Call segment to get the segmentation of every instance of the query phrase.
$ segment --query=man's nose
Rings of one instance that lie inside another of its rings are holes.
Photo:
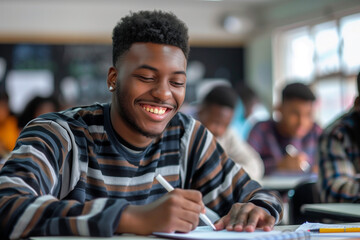
[[[162,101],[164,101],[170,98],[171,96],[171,92],[169,84],[170,83],[166,80],[160,80],[154,87],[153,92],[152,90],[152,95],[156,98]]]

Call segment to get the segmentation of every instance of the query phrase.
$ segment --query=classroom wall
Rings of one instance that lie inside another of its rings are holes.
[[[30,42],[55,43],[92,43],[109,44],[111,39],[111,31],[116,21],[131,10],[136,11],[140,9],[158,9],[171,10],[186,22],[196,22],[189,28],[192,46],[229,46],[241,48],[245,46],[245,79],[258,93],[270,110],[272,103],[272,91],[268,91],[273,88],[273,70],[272,35],[273,31],[281,27],[327,16],[332,13],[360,7],[360,0],[288,0],[268,1],[272,3],[262,8],[253,8],[235,7],[229,3],[234,1],[215,2],[210,5],[205,5],[204,1],[184,1],[152,0],[140,5],[133,0],[117,0],[99,1],[95,0],[79,1],[66,0],[62,1],[35,0],[31,1],[23,0],[1,0],[0,5],[0,43],[11,43],[23,41]],[[248,12],[256,21],[256,31],[242,40],[240,35],[227,33],[220,24],[221,15],[219,12],[226,12],[241,13]],[[192,7],[188,8],[189,3]]]
[[[0,0],[0,60],[6,60],[6,68],[3,74],[0,66],[0,88],[4,86],[8,89],[8,81],[4,81],[12,69],[21,70],[48,70],[54,85],[54,94],[60,94],[62,89],[61,81],[71,79],[78,88],[74,90],[76,97],[76,104],[87,104],[93,101],[106,101],[109,96],[105,82],[107,69],[110,65],[110,59],[111,32],[117,21],[131,11],[159,9],[173,12],[187,24],[191,23],[189,30],[191,49],[189,61],[200,61],[206,69],[203,78],[225,78],[233,83],[244,80],[243,46],[239,34],[231,34],[225,31],[221,24],[222,14],[234,10],[234,3],[237,7],[237,2],[209,2],[194,0],[175,1],[159,0],[140,1],[136,0],[108,0],[104,1],[92,0],[69,0],[59,1],[37,0]],[[13,63],[14,53],[18,48],[29,49],[31,53],[38,52],[35,48],[46,49],[49,56],[45,61],[53,62],[44,64],[39,58],[45,58],[36,54],[28,54],[21,64]],[[186,92],[189,97],[191,91]]]
[[[171,1],[165,0],[151,0],[147,1],[129,0],[108,0],[104,1],[92,0],[68,0],[58,1],[36,0],[26,1],[28,0],[0,0],[0,42],[18,41],[20,39],[27,39],[30,41],[55,42],[59,43],[70,42],[83,43],[85,42],[106,44],[111,42],[111,31],[120,18],[130,13],[131,11],[160,9],[166,11],[171,11],[175,14],[187,24],[191,23],[191,28],[189,26],[190,40],[193,45],[222,45],[226,44],[238,46],[242,44],[239,34],[228,33],[221,25],[221,21],[223,14],[233,11],[243,11],[243,4],[231,1],[215,2],[192,0],[175,0]]]

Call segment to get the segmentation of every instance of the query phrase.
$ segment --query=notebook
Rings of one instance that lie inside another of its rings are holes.
[[[300,232],[307,231],[311,229],[326,228],[343,228],[356,227],[360,227],[360,225],[358,224],[329,224],[315,223],[308,222],[304,223],[296,229],[296,233],[298,231]],[[328,239],[329,238],[340,238],[340,237],[344,239],[347,238],[360,238],[360,232],[344,232],[342,233],[311,233],[312,237]]]
[[[220,231],[216,231],[212,230],[210,226],[198,226],[195,230],[188,233],[170,233],[154,232],[153,235],[160,237],[164,237],[174,239],[178,239],[207,240],[245,240],[249,239],[264,240],[279,239],[277,240],[286,239],[302,239],[300,240],[310,239],[310,232],[300,232],[302,231],[294,232],[285,232],[279,231],[273,230],[275,231],[266,232],[261,230],[257,230],[254,232],[238,232],[222,230]]]

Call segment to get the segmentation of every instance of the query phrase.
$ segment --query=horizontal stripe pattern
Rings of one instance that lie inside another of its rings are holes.
[[[259,200],[277,219],[281,214],[282,208],[278,199],[272,195],[263,191],[257,183],[249,179],[247,174],[227,156],[211,134],[200,123],[185,115],[178,113],[171,121],[163,134],[143,151],[135,152],[122,145],[112,127],[109,118],[109,104],[97,104],[90,106],[70,109],[62,112],[44,115],[28,124],[21,134],[14,150],[0,172],[0,214],[8,221],[0,221],[0,239],[48,235],[110,236],[114,233],[124,207],[131,203],[137,205],[151,203],[165,194],[166,190],[156,181],[155,176],[160,173],[165,177],[174,188],[196,188],[203,193],[205,204],[221,215],[226,214],[234,202]],[[15,206],[20,210],[16,211]]]

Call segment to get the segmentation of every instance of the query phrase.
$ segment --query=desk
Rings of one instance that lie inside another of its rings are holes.
[[[110,238],[87,237],[31,237],[30,240],[126,240],[160,240],[169,239],[167,238],[161,238],[153,236],[142,236],[126,234],[125,235],[119,236],[114,236]],[[286,226],[276,226],[275,225],[274,230],[285,231],[294,231],[297,229],[298,225],[288,225]]]
[[[124,234],[126,235],[118,236],[114,236],[110,238],[108,238],[102,237],[104,238],[98,237],[68,237],[64,236],[58,237],[31,237],[30,240],[126,240],[163,240],[166,238],[161,238],[153,236],[143,236]]]
[[[290,223],[300,223],[300,221],[296,221],[300,213],[298,208],[300,207],[294,208],[294,204],[289,205],[290,198],[292,200],[295,193],[294,190],[299,184],[303,182],[316,181],[318,175],[314,174],[298,174],[280,173],[276,173],[276,174],[265,176],[260,182],[264,189],[275,190],[279,192],[283,200],[284,212],[282,223],[286,225]],[[314,202],[312,201],[307,201],[307,203]],[[288,208],[291,207],[291,209]]]
[[[152,236],[140,236],[128,235],[125,235],[121,236],[115,236],[111,238],[101,238],[91,237],[93,238],[87,237],[35,237],[29,238],[32,240],[115,240],[122,240],[126,239],[133,240],[163,240],[166,238],[159,238]],[[275,225],[274,230],[285,231],[294,231],[300,226],[298,225],[284,225],[282,226],[276,226]],[[312,240],[324,240],[324,237],[311,237]],[[336,240],[345,239],[341,237],[341,238],[328,238],[325,240]],[[359,225],[360,223],[350,223],[353,224]]]
[[[125,234],[121,236],[114,236],[110,238],[106,238],[88,237],[31,237],[30,240],[126,240],[163,240],[168,238],[161,238],[153,236],[141,236],[135,235]],[[275,225],[274,230],[285,231],[294,231],[297,229],[298,225],[289,225],[283,226],[285,225],[281,226],[276,226]]]
[[[318,218],[325,218],[339,221],[350,222],[355,222],[360,221],[360,204],[352,203],[322,203],[320,204],[304,204],[301,209],[301,211],[305,214],[310,217],[312,216]]]
[[[290,190],[297,186],[299,183],[307,179],[314,178],[316,178],[316,175],[312,174],[301,174],[303,175],[295,174],[273,174],[275,175],[266,176],[258,182],[263,186],[263,188],[271,190],[276,190],[280,192],[281,193],[285,193]]]

